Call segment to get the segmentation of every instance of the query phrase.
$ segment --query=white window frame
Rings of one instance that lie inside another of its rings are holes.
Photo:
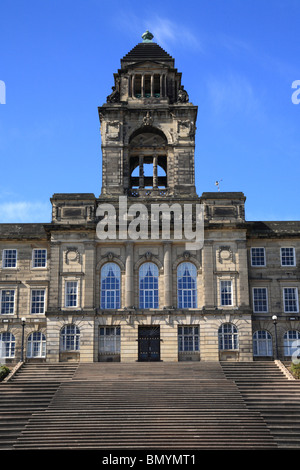
[[[2,254],[2,268],[5,269],[16,269],[17,267],[18,256],[17,249],[16,249],[6,248],[8,249],[3,249]],[[13,266],[5,266],[5,262],[6,262],[7,258],[6,256],[7,252],[15,252],[15,265]]]
[[[178,353],[193,352],[199,352],[200,348],[200,325],[178,325]]]
[[[78,291],[79,293],[78,284],[78,280],[65,280],[65,308],[78,308]],[[67,297],[72,295],[72,296],[76,295],[76,303],[73,305],[68,305],[70,299]],[[74,288],[76,284],[76,292],[74,293],[69,293],[68,290],[68,285],[72,283]]]
[[[251,247],[250,253],[251,255],[251,266],[254,267],[265,267],[266,265],[266,252],[265,247]],[[253,264],[254,252],[254,250],[263,250],[264,263],[262,264]]]
[[[63,352],[70,351],[68,352],[75,351],[79,351],[80,349],[80,334],[81,334],[80,330],[77,325],[73,324],[66,324],[62,329],[60,333],[60,351]]]
[[[281,247],[280,250],[280,254],[281,266],[284,267],[295,267],[296,265],[295,248],[293,247]],[[287,250],[285,249],[292,250],[293,256],[293,264],[287,263],[289,264],[283,264],[283,250]]]
[[[29,358],[46,357],[46,338],[44,333],[40,332],[36,331],[38,332],[33,332],[28,336],[27,343],[27,357]],[[41,336],[39,337],[41,338],[36,338],[37,335]]]
[[[253,335],[253,356],[256,357],[269,357],[273,356],[273,346],[272,337],[270,333],[266,330],[257,330]]]
[[[30,291],[30,314],[33,315],[40,315],[45,313],[46,299],[46,289],[43,287],[32,287]],[[44,291],[44,295],[43,310],[42,312],[32,312],[33,302],[33,298],[32,300],[33,295],[33,291]]]
[[[0,291],[0,315],[13,315],[15,314],[16,298],[16,289],[8,287],[6,289],[2,288]],[[12,302],[10,299],[8,302],[12,303],[13,307],[12,312],[6,313],[2,313],[3,296],[3,292],[9,292],[7,291],[13,292],[13,298]]]
[[[0,358],[14,358],[15,356],[15,348],[16,344],[15,337],[11,332],[2,332],[0,335]]]
[[[99,330],[99,354],[120,354],[121,340],[120,341],[121,335],[121,326],[101,326]],[[100,333],[103,328],[103,334]]]
[[[43,269],[47,268],[47,249],[45,248],[36,248],[32,250],[32,268],[35,269]],[[36,266],[35,263],[36,262],[35,258],[35,254],[36,252],[40,252],[43,251],[45,252],[45,265],[43,266]]]
[[[287,313],[293,314],[294,313],[298,313],[299,311],[299,305],[298,292],[298,288],[294,286],[290,286],[292,287],[284,287],[283,290],[283,300],[284,312]],[[288,289],[293,289],[295,292],[295,297],[294,302],[295,300],[295,305],[296,309],[295,310],[291,310],[287,309],[286,300],[288,301],[290,299],[286,299],[286,290]]]
[[[229,307],[233,306],[233,283],[231,279],[220,279],[219,283],[220,289],[220,303],[221,307]],[[227,283],[228,286],[230,286],[230,292],[225,293],[225,295],[230,295],[230,303],[223,303],[222,294],[223,287],[222,286],[223,283]]]
[[[269,288],[265,287],[256,286],[252,288],[253,309],[253,312],[256,313],[268,313],[269,308],[268,307],[268,289]],[[257,289],[264,290],[265,292],[266,309],[259,309],[255,308],[255,302],[257,301],[255,298],[255,290]]]

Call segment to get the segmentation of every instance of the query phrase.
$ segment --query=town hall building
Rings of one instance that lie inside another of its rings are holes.
[[[0,298],[1,304],[0,327],[0,363],[15,363],[19,361],[54,362],[78,361],[82,362],[191,361],[244,361],[293,358],[300,336],[299,292],[300,284],[300,221],[282,222],[247,221],[245,214],[245,195],[241,192],[204,192],[198,196],[195,184],[195,163],[194,159],[197,106],[191,103],[173,58],[154,41],[151,33],[147,31],[137,45],[121,59],[120,69],[114,74],[114,85],[104,104],[98,108],[101,131],[102,159],[102,194],[55,194],[51,197],[52,219],[50,223],[24,224],[0,224]],[[198,244],[180,232],[178,223],[196,233],[198,220],[195,214],[197,207],[201,207],[201,239]],[[185,211],[189,206],[193,209],[190,218]],[[155,230],[149,230],[155,221]]]

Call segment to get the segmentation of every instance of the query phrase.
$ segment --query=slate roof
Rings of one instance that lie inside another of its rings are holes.
[[[174,66],[174,58],[170,55],[160,46],[156,43],[152,42],[143,42],[138,44],[129,52],[121,59],[121,64],[122,68],[130,63],[142,62],[148,60],[153,61],[157,61],[167,63],[170,65]]]
[[[17,224],[11,223],[4,223],[0,225],[0,240],[9,239],[19,240],[32,239],[47,239],[47,235],[44,226],[48,224],[38,223],[20,223],[22,224],[16,223]]]

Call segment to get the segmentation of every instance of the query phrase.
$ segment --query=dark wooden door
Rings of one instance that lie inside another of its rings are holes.
[[[160,361],[160,327],[139,327],[138,336],[138,357],[139,361]]]

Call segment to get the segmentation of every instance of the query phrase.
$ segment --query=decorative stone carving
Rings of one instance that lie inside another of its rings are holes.
[[[225,261],[232,261],[233,259],[233,254],[232,250],[230,246],[220,246],[219,251],[219,262],[222,263]]]
[[[188,94],[182,85],[178,91],[177,98],[177,102],[182,103],[184,103],[189,102],[189,98]]]
[[[115,103],[120,101],[120,96],[119,92],[114,85],[112,88],[112,92],[111,94],[107,96],[107,102],[110,103]]]
[[[65,260],[66,264],[69,264],[69,262],[80,262],[80,254],[77,247],[68,247],[65,253]]]

